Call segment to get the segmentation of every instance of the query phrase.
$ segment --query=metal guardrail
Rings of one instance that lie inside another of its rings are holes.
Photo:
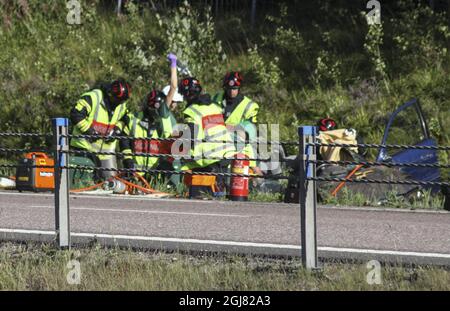
[[[7,137],[53,137],[53,135],[51,134],[33,133],[28,133],[10,132],[2,132],[4,133],[0,133],[0,138]]]
[[[262,176],[251,174],[200,172],[153,169],[135,169],[95,167],[76,165],[69,165],[69,154],[100,155],[117,155],[122,156],[126,155],[165,158],[179,158],[187,160],[195,160],[196,158],[189,155],[157,154],[112,152],[91,152],[79,150],[69,150],[69,139],[73,138],[96,139],[106,139],[104,136],[92,135],[69,135],[68,130],[68,120],[63,118],[58,118],[53,120],[53,134],[6,132],[0,134],[0,138],[18,137],[25,138],[31,137],[36,138],[53,138],[53,146],[48,150],[39,150],[53,153],[55,161],[53,166],[49,166],[35,165],[30,167],[50,168],[54,168],[55,188],[55,225],[57,237],[57,242],[60,248],[69,248],[71,244],[70,239],[69,192],[69,171],[74,169],[83,170],[113,171],[124,173],[135,173],[139,172],[151,174],[168,174],[191,175],[235,177],[277,179],[287,179],[290,177],[280,175]],[[148,138],[139,138],[139,140],[169,142],[185,142],[183,141],[195,142],[225,143],[222,141],[200,140],[195,139],[175,138],[160,139]],[[0,154],[18,154],[36,151],[38,150],[28,148],[6,148],[0,147]],[[251,141],[253,142],[246,142],[252,145],[278,145],[282,144],[289,145],[299,145],[295,142]],[[119,136],[109,136],[107,139],[127,140],[137,140],[134,138]],[[19,165],[7,164],[0,164],[0,167],[7,168],[17,168]],[[267,158],[255,158],[248,161],[271,161]],[[210,160],[230,160],[234,158],[215,158],[211,157]]]
[[[203,142],[212,143],[227,143],[227,141],[215,140],[197,139],[178,137],[180,138],[135,138],[124,136],[116,136],[112,135],[107,137],[108,139],[115,140],[129,140],[133,141],[134,140],[146,141],[169,142],[190,142],[199,143]],[[260,140],[252,141],[252,140],[245,143],[251,145],[277,145],[298,146],[299,144],[298,142],[290,141],[272,141]],[[105,136],[97,135],[63,135],[62,137],[68,138],[83,139],[105,139]]]
[[[450,186],[450,182],[446,182],[407,180],[381,180],[366,178],[355,179],[343,178],[321,177],[316,175],[316,169],[318,165],[348,165],[369,167],[374,166],[393,167],[428,168],[450,168],[449,164],[427,163],[410,163],[359,161],[334,161],[318,160],[316,153],[319,146],[351,148],[355,147],[372,148],[416,149],[421,150],[450,150],[449,146],[419,146],[397,145],[363,144],[323,144],[317,141],[316,126],[304,126],[298,128],[299,142],[287,141],[259,141],[247,142],[253,145],[263,144],[268,145],[286,145],[299,147],[299,154],[296,160],[299,166],[298,178],[301,226],[302,262],[307,269],[318,269],[317,244],[316,210],[317,202],[317,181],[360,183],[374,183],[431,186]],[[95,167],[76,165],[69,165],[69,154],[96,155],[125,155],[149,157],[195,160],[196,158],[189,155],[157,154],[151,154],[139,152],[132,153],[114,152],[94,152],[79,150],[69,150],[69,138],[105,139],[105,136],[85,135],[69,135],[68,130],[68,119],[58,118],[53,120],[53,134],[5,132],[0,134],[0,138],[11,137],[43,137],[47,138],[52,137],[53,145],[51,149],[6,148],[0,147],[0,154],[16,154],[37,151],[51,152],[54,156],[55,162],[54,166],[33,166],[44,168],[54,168],[55,186],[55,226],[59,248],[69,248],[71,244],[70,239],[69,192],[69,169],[85,170],[112,171],[125,173],[172,174],[256,178],[275,179],[289,179],[289,176],[277,175],[264,176],[248,174],[181,171],[161,169],[134,169]],[[214,141],[180,138],[155,139],[151,138],[139,138],[139,140],[170,142],[181,141],[223,143],[223,141]],[[111,136],[107,139],[130,140],[135,140],[135,138],[120,136]],[[0,164],[0,168],[17,168],[19,165],[7,164]],[[248,160],[266,162],[272,159],[259,157]],[[230,160],[234,158],[207,158],[213,160]],[[287,159],[278,159],[277,162],[287,162]]]
[[[170,170],[148,169],[129,169],[123,168],[119,169],[113,168],[94,168],[90,166],[83,166],[78,165],[74,166],[62,166],[61,169],[69,169],[92,170],[116,172],[125,173],[139,173],[162,174],[187,175],[215,176],[226,177],[232,177],[255,178],[273,179],[277,180],[284,179],[289,179],[289,177],[280,175],[262,176],[254,174],[248,174],[226,173],[205,172],[191,171],[180,171]]]
[[[333,147],[356,148],[360,147],[365,148],[374,148],[379,149],[384,148],[401,149],[405,149],[428,150],[450,150],[450,146],[428,146],[410,145],[384,144],[351,144],[331,143],[310,142],[306,145],[311,146],[316,146],[321,147],[319,146]]]
[[[95,152],[79,150],[70,150],[66,152],[70,154],[87,155],[103,155],[136,156],[140,157],[163,158],[170,158],[177,159],[192,160],[196,160],[201,159],[190,155],[178,154],[180,155],[172,154],[154,154],[139,152],[126,153],[122,152]],[[268,162],[272,160],[271,158],[245,158],[249,161],[253,161]],[[207,160],[219,160],[217,161],[226,160],[231,160],[235,157],[208,157]],[[1,153],[1,148],[0,151]]]
[[[318,164],[347,165],[355,165],[372,166],[395,167],[404,167],[427,168],[450,168],[450,164],[433,164],[429,163],[425,164],[424,163],[402,162],[385,162],[363,161],[334,161],[320,160],[315,161],[309,161],[312,163]]]
[[[450,182],[439,182],[423,181],[425,182],[409,180],[405,181],[399,180],[386,180],[368,179],[364,178],[359,180],[354,179],[338,178],[315,177],[313,178],[309,178],[308,180],[320,181],[339,182],[359,183],[386,184],[412,185],[429,186],[450,186]]]

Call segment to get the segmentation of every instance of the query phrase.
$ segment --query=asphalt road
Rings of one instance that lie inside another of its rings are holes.
[[[236,203],[224,201],[204,201],[161,199],[152,199],[140,197],[122,197],[83,195],[70,195],[70,221],[72,236],[82,242],[95,238],[109,244],[116,243],[142,247],[175,249],[225,251],[277,255],[300,255],[300,214],[298,204]],[[358,257],[377,259],[384,257],[395,258],[409,262],[450,264],[450,212],[405,211],[376,209],[319,207],[317,213],[319,254],[323,257]],[[36,236],[51,238],[54,234],[54,199],[52,194],[40,194],[8,192],[0,192],[0,239],[36,239]]]

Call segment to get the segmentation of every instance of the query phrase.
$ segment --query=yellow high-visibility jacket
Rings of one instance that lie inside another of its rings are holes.
[[[88,131],[91,126],[101,135],[107,135],[116,126],[122,129],[123,125],[119,121],[127,112],[127,106],[126,102],[121,104],[116,107],[111,118],[103,100],[103,92],[99,89],[95,89],[82,95],[84,97],[90,97],[91,101],[91,105],[83,98],[78,101],[74,110],[81,111],[85,108],[87,112],[86,118],[73,125],[73,135],[81,135]],[[89,151],[100,152],[110,152],[115,151],[117,144],[117,139],[107,143],[101,139],[91,142],[86,139],[72,138],[69,146],[75,147]],[[108,155],[100,155],[97,157],[101,160],[107,159],[113,156]]]

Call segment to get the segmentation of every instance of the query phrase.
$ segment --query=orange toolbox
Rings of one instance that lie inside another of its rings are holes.
[[[50,191],[54,190],[54,159],[42,152],[31,152],[26,154],[24,158],[20,160],[16,173],[16,189],[19,191],[32,191],[36,192],[45,191]]]

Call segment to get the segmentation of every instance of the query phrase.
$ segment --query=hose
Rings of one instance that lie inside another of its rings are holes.
[[[151,194],[170,195],[169,193],[159,191],[152,189],[150,185],[146,179],[142,176],[138,174],[135,173],[135,175],[144,185],[144,187],[141,186],[126,180],[118,176],[115,176],[108,180],[109,182],[113,178],[121,182],[127,186],[128,193],[134,193],[133,189],[136,189],[141,191],[147,194]],[[101,187],[105,184],[106,180],[97,184],[88,187],[70,190],[71,193],[78,193],[87,191],[91,191]]]
[[[133,183],[123,179],[117,176],[114,177],[114,178],[119,181],[132,188],[134,188],[142,191],[147,194],[158,194],[169,195],[168,193],[157,191],[151,188],[148,183],[149,182],[145,181],[146,187],[143,187],[139,185]],[[143,177],[139,175],[142,181]]]
[[[83,192],[86,191],[90,191],[101,187],[106,182],[102,182],[100,183],[99,183],[95,185],[83,188],[76,189],[70,190],[70,192],[75,193]]]
[[[147,180],[141,175],[137,173],[135,173],[135,177],[136,175],[144,184],[148,189],[151,189],[151,187]]]
[[[344,178],[347,180],[349,180],[357,171],[363,167],[363,165],[358,165]],[[332,192],[331,195],[335,197],[340,189],[345,186],[346,181],[342,181]]]

